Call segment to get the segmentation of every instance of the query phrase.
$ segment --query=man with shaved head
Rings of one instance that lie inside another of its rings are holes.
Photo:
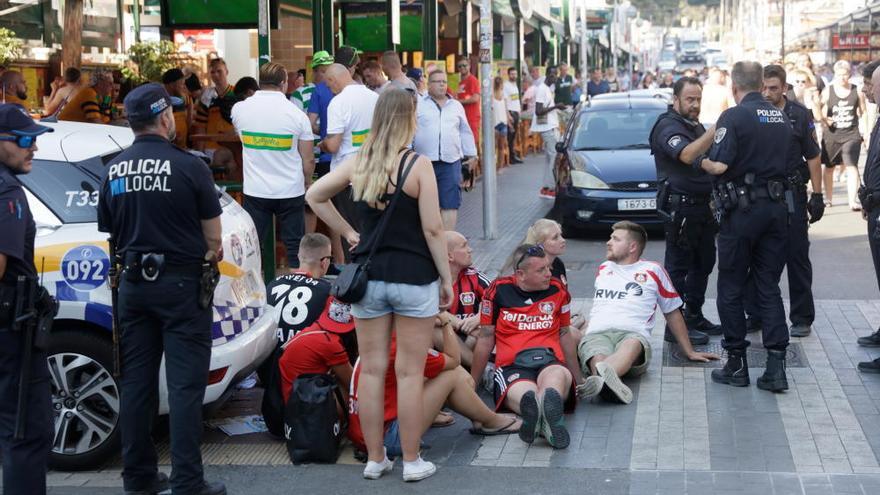
[[[27,108],[27,86],[22,74],[20,72],[12,70],[7,70],[0,78],[0,84],[2,84],[2,102],[21,105]]]
[[[385,51],[380,60],[381,67],[383,71],[388,78],[388,82],[383,87],[378,90],[380,93],[386,89],[392,87],[417,92],[417,88],[414,82],[407,77],[403,71],[399,56],[395,51]]]
[[[448,322],[457,333],[463,344],[461,348],[461,361],[463,366],[469,370],[472,362],[473,353],[480,322],[478,311],[484,292],[490,283],[489,279],[472,266],[472,250],[466,238],[460,233],[453,231],[446,231],[447,248],[450,271],[453,281],[453,295],[450,307],[447,311],[440,314],[441,329]]]

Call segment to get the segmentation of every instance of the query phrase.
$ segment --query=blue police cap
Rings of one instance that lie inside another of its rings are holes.
[[[409,68],[406,73],[406,77],[410,78],[411,79],[421,79],[423,75],[423,70],[419,68]]]
[[[0,104],[0,133],[6,133],[18,135],[39,135],[48,132],[53,132],[54,129],[36,123],[23,107],[17,104]]]
[[[134,89],[124,98],[124,106],[128,120],[132,122],[137,121],[144,121],[153,119],[164,110],[172,106],[172,102],[170,96],[162,85],[158,83],[148,83]]]

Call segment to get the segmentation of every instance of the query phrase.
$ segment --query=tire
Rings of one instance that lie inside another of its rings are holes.
[[[97,468],[120,451],[119,412],[119,384],[112,374],[113,353],[111,340],[87,330],[65,330],[54,332],[50,340],[48,359],[52,388],[52,400],[56,433],[49,462],[52,469],[71,471]]]

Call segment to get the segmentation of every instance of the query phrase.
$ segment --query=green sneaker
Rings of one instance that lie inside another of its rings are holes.
[[[562,449],[568,447],[570,443],[570,436],[564,424],[564,402],[560,394],[554,389],[547,389],[544,393],[541,407],[543,419],[541,422],[541,433],[552,447],[556,449]]]

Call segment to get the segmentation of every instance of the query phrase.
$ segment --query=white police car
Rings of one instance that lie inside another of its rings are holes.
[[[107,235],[98,231],[96,224],[98,192],[104,166],[110,159],[132,143],[134,134],[127,128],[69,122],[45,123],[56,131],[39,137],[31,174],[18,177],[24,185],[37,227],[35,262],[44,286],[59,300],[60,308],[53,330],[48,361],[52,381],[55,434],[51,463],[54,468],[67,470],[94,467],[119,451],[119,386],[112,374],[111,315],[111,295],[106,280],[109,263]],[[240,380],[253,371],[274,348],[277,317],[274,309],[267,305],[266,290],[261,277],[261,260],[256,232],[250,217],[229,195],[218,190],[222,207],[223,243],[225,258],[220,267],[222,277],[214,296],[213,347],[205,404],[216,403]],[[160,414],[168,414],[164,364],[160,374]]]

